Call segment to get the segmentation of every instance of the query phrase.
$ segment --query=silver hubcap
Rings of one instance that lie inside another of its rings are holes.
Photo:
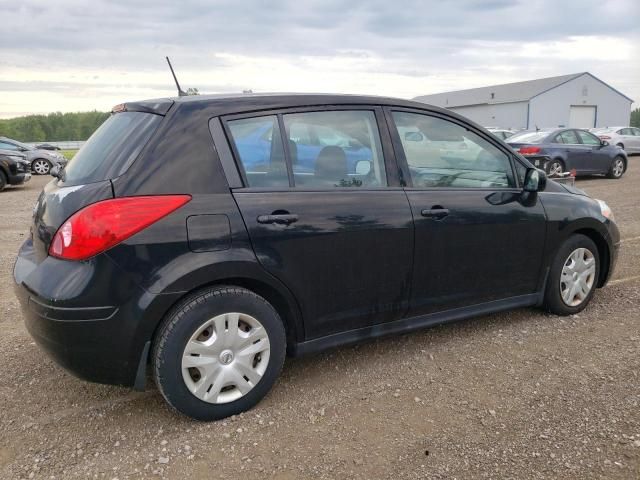
[[[43,160],[38,160],[33,163],[33,170],[37,173],[41,175],[47,174],[49,171],[49,163]]]
[[[624,170],[624,163],[621,159],[617,159],[614,163],[613,170],[613,175],[617,177],[621,176]]]
[[[593,287],[595,277],[596,265],[595,258],[592,252],[585,248],[578,248],[571,253],[565,262],[561,275],[560,288],[561,297],[566,305],[573,307],[580,305],[586,299]]]
[[[226,313],[209,319],[198,328],[186,344],[182,358],[182,373],[185,384],[192,394],[205,402],[218,404],[230,402],[239,399],[256,386],[264,374],[269,363],[270,349],[268,334],[260,322],[252,316],[240,313]]]
[[[562,174],[563,170],[562,165],[558,162],[554,162],[550,165],[549,170],[549,175],[552,176],[558,176]]]

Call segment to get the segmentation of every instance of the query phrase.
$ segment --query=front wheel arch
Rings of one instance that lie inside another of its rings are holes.
[[[571,234],[581,234],[591,239],[597,247],[600,260],[600,270],[596,285],[597,288],[602,287],[607,279],[610,266],[611,256],[611,252],[609,251],[609,247],[605,239],[599,231],[589,228],[584,228],[573,231]]]

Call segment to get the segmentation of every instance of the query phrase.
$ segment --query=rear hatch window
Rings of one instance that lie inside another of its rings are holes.
[[[60,186],[71,186],[98,182],[114,178],[123,174],[140,153],[158,127],[163,117],[155,114],[142,112],[123,112],[114,114],[99,127],[75,156],[68,164],[64,171],[64,181]]]

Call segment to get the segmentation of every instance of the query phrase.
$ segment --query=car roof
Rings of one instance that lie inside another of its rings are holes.
[[[415,101],[390,97],[367,95],[320,93],[235,93],[228,94],[194,95],[153,99],[136,102],[128,102],[114,107],[113,111],[146,111],[153,113],[166,114],[173,104],[188,106],[204,107],[219,110],[219,114],[239,113],[257,110],[265,110],[292,107],[332,105],[379,105],[423,109],[442,112],[455,117],[459,116],[451,111],[438,107]]]

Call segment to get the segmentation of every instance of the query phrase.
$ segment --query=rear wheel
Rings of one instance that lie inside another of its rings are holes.
[[[246,289],[237,287],[212,287],[190,296],[172,311],[161,326],[155,342],[152,357],[154,377],[160,391],[169,404],[176,410],[188,416],[201,420],[215,420],[246,411],[259,402],[271,389],[283,366],[286,349],[286,339],[284,326],[277,312],[265,299]]]
[[[547,172],[548,176],[552,177],[557,176],[561,176],[564,171],[564,167],[563,162],[557,159],[555,159],[553,160],[547,164]]]
[[[2,191],[4,189],[8,182],[7,178],[4,172],[0,170],[0,191]]]
[[[590,301],[594,294],[599,276],[600,262],[598,251],[594,242],[589,238],[579,233],[568,238],[557,253],[550,271],[545,294],[545,306],[548,311],[560,315],[567,315],[574,314],[584,309]]]
[[[33,172],[39,175],[48,175],[51,169],[51,164],[45,159],[37,159],[32,162],[32,168]]]
[[[610,167],[609,171],[607,175],[610,178],[617,179],[621,178],[625,171],[626,167],[625,160],[621,157],[617,155],[613,161]]]

